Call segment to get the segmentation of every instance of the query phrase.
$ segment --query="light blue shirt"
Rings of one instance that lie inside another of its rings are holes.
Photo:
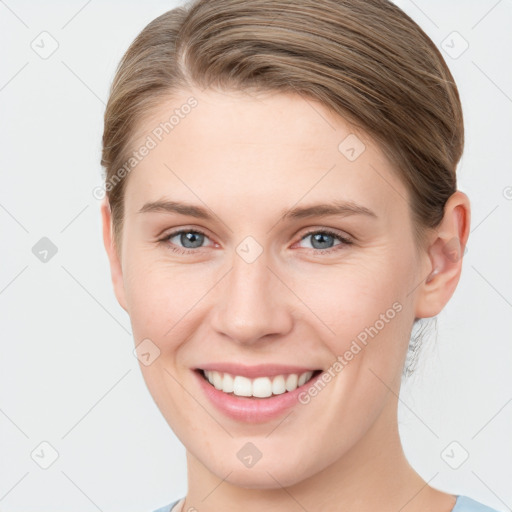
[[[457,495],[457,499],[454,507],[451,512],[500,512],[466,496],[461,495]],[[182,498],[174,502],[158,509],[153,512],[171,512],[172,508],[184,498]]]

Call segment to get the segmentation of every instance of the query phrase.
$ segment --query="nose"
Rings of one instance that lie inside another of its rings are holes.
[[[275,271],[268,267],[268,262],[264,251],[256,261],[249,263],[235,254],[232,269],[219,285],[212,317],[212,327],[218,333],[229,337],[232,341],[242,344],[255,344],[264,338],[268,340],[272,338],[286,335],[293,328],[293,319],[290,305],[293,295],[277,276]]]

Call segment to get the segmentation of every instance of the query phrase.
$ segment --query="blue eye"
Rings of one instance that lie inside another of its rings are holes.
[[[309,232],[301,238],[301,241],[311,237],[312,249],[320,251],[320,253],[328,253],[342,249],[338,246],[349,245],[353,243],[353,242],[337,233],[329,230],[318,230]],[[340,243],[333,245],[335,246],[330,245],[336,238]]]
[[[197,253],[198,249],[202,249],[204,241],[209,239],[206,234],[198,230],[184,229],[170,233],[163,238],[157,241],[163,243],[174,252],[180,254],[190,254]],[[339,250],[344,246],[353,244],[351,240],[333,231],[324,229],[311,231],[305,234],[301,239],[301,242],[311,236],[311,250],[319,254],[324,254]],[[179,245],[171,240],[178,237]],[[336,240],[340,241],[338,244],[330,245]]]
[[[205,238],[209,238],[203,232],[194,230],[179,230],[168,235],[160,241],[169,243],[169,248],[175,252],[182,254],[186,254],[196,252],[198,252],[193,250],[200,248]],[[179,236],[179,242],[185,247],[181,248],[170,240],[174,238]]]

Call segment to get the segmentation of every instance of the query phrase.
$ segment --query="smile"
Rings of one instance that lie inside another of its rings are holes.
[[[192,371],[201,392],[215,408],[225,416],[239,422],[255,424],[278,419],[291,409],[297,406],[304,407],[299,400],[299,396],[307,386],[314,386],[316,381],[321,378],[323,370],[310,367],[267,363],[253,366],[249,366],[236,363],[217,362],[200,364]]]
[[[311,371],[270,376],[263,376],[252,379],[247,377],[223,372],[207,370],[201,370],[203,377],[213,386],[218,390],[228,394],[244,397],[266,398],[272,396],[294,391],[299,387],[304,385],[321,372],[321,370]]]

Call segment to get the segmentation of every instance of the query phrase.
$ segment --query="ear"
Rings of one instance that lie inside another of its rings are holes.
[[[103,237],[104,245],[108,256],[114,292],[119,303],[124,310],[127,311],[123,277],[121,262],[119,256],[120,248],[116,248],[113,239],[112,221],[109,201],[106,195],[101,204],[101,210]]]
[[[470,203],[468,198],[462,191],[456,191],[448,200],[444,209],[444,216],[441,223],[435,230],[429,241],[427,259],[425,267],[427,276],[418,288],[416,307],[416,318],[426,318],[435,316],[442,310],[453,294],[459,281],[462,268],[463,255],[469,234],[470,218]]]

